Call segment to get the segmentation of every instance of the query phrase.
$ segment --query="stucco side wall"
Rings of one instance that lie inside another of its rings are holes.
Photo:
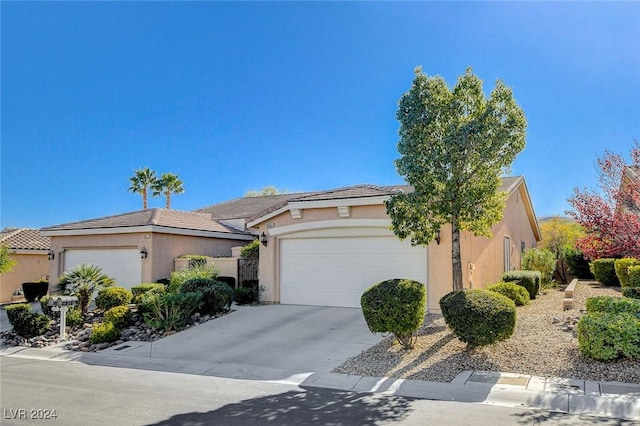
[[[0,274],[0,302],[9,302],[12,300],[11,296],[16,289],[22,288],[22,283],[37,281],[49,275],[49,261],[46,252],[39,252],[31,254],[12,254],[12,258],[17,262],[14,268],[11,272]]]
[[[151,236],[152,242],[149,257],[153,263],[152,269],[149,276],[151,282],[164,278],[169,278],[171,273],[174,269],[174,259],[182,255],[189,254],[205,255],[212,257],[231,257],[231,248],[246,245],[250,241],[236,240],[167,234],[153,233]]]

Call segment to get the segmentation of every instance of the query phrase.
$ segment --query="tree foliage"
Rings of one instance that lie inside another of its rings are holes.
[[[11,272],[17,263],[17,261],[11,257],[11,252],[9,248],[4,244],[0,244],[0,274],[2,273]]]
[[[596,163],[599,172],[598,189],[575,188],[572,196],[568,201],[574,209],[566,212],[584,228],[586,235],[578,239],[577,246],[589,259],[612,257],[633,257],[640,258],[640,144],[635,140],[630,152],[631,164],[628,166],[623,156],[606,150]]]
[[[250,190],[245,193],[245,197],[271,196],[274,195],[287,194],[291,192],[286,189],[279,189],[274,186],[266,186],[259,190]]]
[[[145,167],[135,171],[133,176],[129,178],[130,184],[128,191],[141,194],[142,198],[143,205],[143,209],[148,209],[148,192],[151,187],[157,182],[157,178],[155,175],[155,171],[149,169],[149,167]]]
[[[86,313],[94,293],[104,288],[114,285],[115,280],[104,273],[100,267],[94,265],[80,264],[63,274],[58,283],[58,289],[67,292],[78,297],[82,313]]]
[[[156,196],[160,195],[164,195],[166,200],[165,208],[170,210],[171,204],[171,198],[172,194],[180,194],[184,193],[183,181],[179,179],[178,175],[171,173],[165,173],[160,176],[153,185],[153,195]]]
[[[549,250],[554,254],[557,259],[562,258],[567,250],[574,249],[578,240],[585,235],[583,228],[577,223],[569,219],[556,216],[541,223],[540,227],[542,239],[539,245],[540,248]]]
[[[482,81],[472,73],[470,67],[459,79],[451,91],[442,77],[428,77],[417,67],[411,88],[400,99],[396,117],[400,122],[398,150],[402,157],[395,162],[398,173],[414,188],[413,192],[395,194],[386,203],[387,211],[392,219],[392,229],[400,239],[410,238],[413,245],[427,245],[445,223],[451,224],[452,246],[453,290],[462,289],[462,267],[460,249],[460,230],[468,230],[476,235],[491,236],[491,226],[502,218],[506,197],[499,189],[501,183],[500,176],[508,170],[515,157],[525,146],[526,121],[523,111],[516,103],[510,89],[499,80],[488,98],[484,96]]]

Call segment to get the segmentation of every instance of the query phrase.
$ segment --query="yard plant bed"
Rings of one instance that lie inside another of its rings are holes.
[[[579,281],[574,294],[574,307],[569,310],[563,310],[564,288],[551,289],[540,295],[527,306],[518,307],[515,332],[508,340],[486,347],[470,350],[452,334],[441,315],[428,314],[420,331],[414,350],[406,351],[391,337],[357,356],[349,359],[333,371],[337,373],[443,382],[449,382],[464,370],[474,370],[516,373],[547,377],[558,377],[597,381],[618,381],[630,383],[640,383],[640,360],[623,359],[611,362],[600,362],[583,356],[579,349],[576,334],[576,326],[567,327],[564,323],[568,316],[573,320],[581,316],[588,297],[607,295],[620,296],[620,287],[604,287],[594,281]]]

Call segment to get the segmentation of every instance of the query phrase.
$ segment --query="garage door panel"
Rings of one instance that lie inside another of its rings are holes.
[[[116,285],[124,287],[129,289],[133,286],[141,283],[141,261],[138,249],[90,249],[86,250],[76,249],[65,251],[64,257],[65,261],[65,271],[72,269],[78,265],[83,264],[94,265],[100,267],[105,274],[116,280]]]
[[[385,279],[398,278],[409,278],[426,283],[426,247],[411,247],[409,243],[399,241],[394,235],[387,237],[363,237],[295,239],[281,239],[280,303],[359,307],[361,294],[370,286]]]

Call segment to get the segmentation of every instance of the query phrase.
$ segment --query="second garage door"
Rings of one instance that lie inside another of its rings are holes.
[[[85,264],[94,265],[100,267],[104,273],[116,280],[116,285],[129,289],[135,285],[140,284],[141,280],[141,261],[139,251],[136,249],[92,249],[88,250],[66,250],[64,256],[65,263],[64,267],[65,271],[69,270],[80,264]]]
[[[363,237],[282,239],[280,253],[280,299],[282,304],[296,304],[347,307],[360,307],[360,297],[367,288],[380,281],[393,278],[409,278],[426,284],[427,274],[427,252],[425,247],[412,247],[408,241],[400,241],[394,235],[388,236]]]

